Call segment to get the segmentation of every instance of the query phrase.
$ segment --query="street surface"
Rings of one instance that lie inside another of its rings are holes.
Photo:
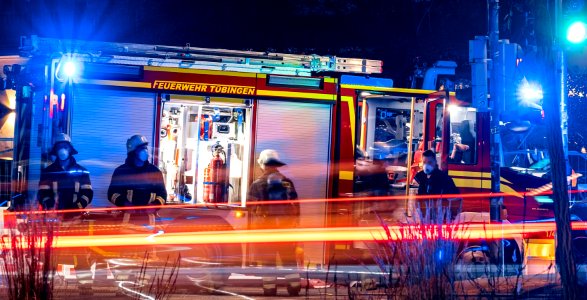
[[[358,282],[360,278],[377,280],[381,273],[374,267],[341,267],[336,276],[338,284],[334,285],[334,272],[328,273],[329,282],[326,282],[326,272],[317,271],[305,273],[310,276],[310,286],[306,288],[306,284],[297,298],[312,299],[349,299],[349,292],[365,299],[385,299],[386,295],[383,289],[376,289],[364,290]],[[56,299],[76,299],[80,298],[89,299],[154,299],[153,292],[149,293],[150,280],[145,280],[147,285],[140,287],[134,274],[138,274],[139,270],[127,270],[121,273],[131,276],[124,277],[118,276],[117,280],[98,279],[94,281],[91,290],[79,285],[76,279],[64,279],[61,272],[57,278],[55,293]],[[207,284],[202,282],[182,283],[177,285],[175,291],[168,299],[234,299],[293,299],[287,293],[284,286],[280,286],[276,297],[265,297],[261,288],[261,277],[256,275],[247,275],[232,273],[226,285],[219,287],[211,287]],[[530,260],[518,282],[516,276],[501,277],[500,290],[496,291],[497,294],[506,294],[508,289],[513,289],[516,285],[522,292],[522,296],[531,299],[558,298],[557,278],[555,274],[555,270],[550,261],[538,260]],[[455,283],[461,294],[471,296],[480,294],[482,289],[486,293],[491,290],[491,286],[486,277],[480,276],[475,280],[475,284],[470,280],[462,280]],[[96,276],[102,278],[104,274],[97,272]],[[349,282],[352,286],[349,290]]]

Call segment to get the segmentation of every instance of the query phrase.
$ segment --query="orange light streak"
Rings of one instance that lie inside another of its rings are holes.
[[[305,199],[301,200],[283,200],[251,201],[246,204],[250,206],[255,205],[279,205],[297,203],[301,204],[316,203],[354,202],[371,201],[403,201],[407,198],[404,194],[399,196],[362,197]],[[245,209],[244,207],[226,204],[196,203],[198,204],[188,204],[161,206],[159,205],[144,206],[124,207],[106,207],[78,209],[67,210],[66,212],[71,213],[120,211],[133,210],[171,208],[175,209],[186,208],[224,208]],[[486,198],[498,196],[508,196],[512,194],[503,193],[480,193],[458,194],[430,195],[410,195],[409,198],[416,200],[462,198],[460,199],[475,198]],[[59,211],[49,210],[47,211],[9,212],[4,212],[4,216],[16,215],[39,214],[53,214],[66,211]],[[530,196],[551,195],[553,191],[534,193]],[[587,192],[587,190],[574,190],[570,193],[576,193]],[[529,193],[523,195],[531,195]]]
[[[388,226],[389,239],[386,230],[382,226],[364,227],[313,228],[247,230],[162,233],[154,236],[152,232],[141,234],[122,234],[59,236],[54,239],[54,247],[61,248],[123,246],[222,244],[262,243],[299,242],[369,241],[408,240],[424,239],[423,235],[430,239],[438,238],[440,232],[445,239],[466,240],[515,238],[525,234],[556,230],[555,222],[545,222],[543,223],[515,224],[463,224],[433,225],[404,225]],[[587,230],[587,222],[573,222],[572,226],[574,230]],[[4,245],[10,245],[10,239],[5,236]]]

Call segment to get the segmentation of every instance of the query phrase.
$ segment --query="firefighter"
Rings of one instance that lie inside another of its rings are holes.
[[[256,180],[251,185],[248,196],[249,201],[263,201],[296,200],[297,194],[293,182],[278,171],[278,168],[287,165],[279,159],[278,153],[274,150],[266,149],[261,152],[257,162],[264,173]],[[298,203],[281,203],[277,204],[255,205],[253,211],[257,227],[270,229],[281,228],[294,228],[298,226],[300,210]],[[278,254],[284,267],[291,267],[295,269],[297,266],[301,250],[295,243],[278,243],[268,246],[259,247],[256,252],[261,256],[260,262],[265,267],[276,267],[276,259]],[[297,272],[285,275],[288,293],[293,296],[299,295],[301,288],[300,276]],[[263,288],[265,296],[273,296],[277,295],[276,274],[270,274],[263,277]]]
[[[438,200],[430,199],[424,200],[424,204],[420,200],[421,209],[427,207],[430,211],[430,221],[436,222],[438,207],[439,203],[443,205],[441,206],[450,208],[451,212],[451,217],[455,217],[458,212],[459,206],[457,202],[454,198],[446,198],[442,195],[455,195],[460,193],[453,180],[447,173],[439,169],[436,158],[436,153],[431,150],[427,150],[422,154],[423,164],[423,170],[416,174],[414,179],[418,186],[418,195],[440,196]],[[423,213],[422,216],[429,215]]]
[[[88,206],[91,202],[93,198],[93,193],[89,173],[85,168],[78,164],[73,156],[78,153],[71,143],[71,139],[67,134],[61,133],[56,136],[52,149],[49,154],[55,158],[55,161],[49,166],[41,171],[39,186],[38,199],[44,210],[63,210],[82,209]],[[92,277],[91,266],[95,261],[90,252],[86,251],[82,255],[76,254],[57,258],[59,261],[74,265],[76,270],[76,276],[80,288],[90,288],[93,282]],[[62,222],[60,224],[61,228],[66,228],[79,222],[80,213],[69,213],[65,212],[59,215]]]
[[[55,209],[60,210],[83,209],[92,201],[93,193],[89,173],[86,169],[77,163],[73,155],[78,154],[71,142],[71,138],[66,134],[60,133],[55,139],[50,155],[55,156],[55,161],[49,166],[42,170],[39,183],[38,199],[43,209],[48,210]],[[80,214],[63,214],[64,217],[78,215]]]
[[[126,144],[127,152],[127,157],[125,163],[117,168],[113,173],[111,183],[108,190],[108,199],[115,205],[121,207],[163,205],[167,196],[162,173],[158,168],[149,162],[148,145],[148,141],[145,136],[135,135],[128,139]],[[137,225],[144,225],[147,221],[150,226],[155,226],[155,209],[143,209],[145,210],[125,211],[123,219],[124,224],[131,222]]]

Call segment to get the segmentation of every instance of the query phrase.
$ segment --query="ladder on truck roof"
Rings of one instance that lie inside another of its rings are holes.
[[[56,54],[63,56],[71,55],[83,62],[91,62],[117,64],[168,67],[188,69],[197,69],[260,73],[286,75],[309,76],[313,73],[333,72],[363,74],[376,74],[382,72],[382,61],[331,56],[308,55],[215,49],[192,47],[188,44],[184,47],[123,43],[102,42],[73,40],[64,40],[38,37],[34,36],[21,37],[21,56],[47,55],[52,56]]]

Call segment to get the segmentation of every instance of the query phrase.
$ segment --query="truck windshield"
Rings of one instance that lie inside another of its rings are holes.
[[[504,163],[504,167],[529,168],[536,169],[540,169],[549,164],[546,137],[546,129],[544,125],[530,125],[527,130],[519,131],[512,127],[507,127],[502,132],[502,139]]]

